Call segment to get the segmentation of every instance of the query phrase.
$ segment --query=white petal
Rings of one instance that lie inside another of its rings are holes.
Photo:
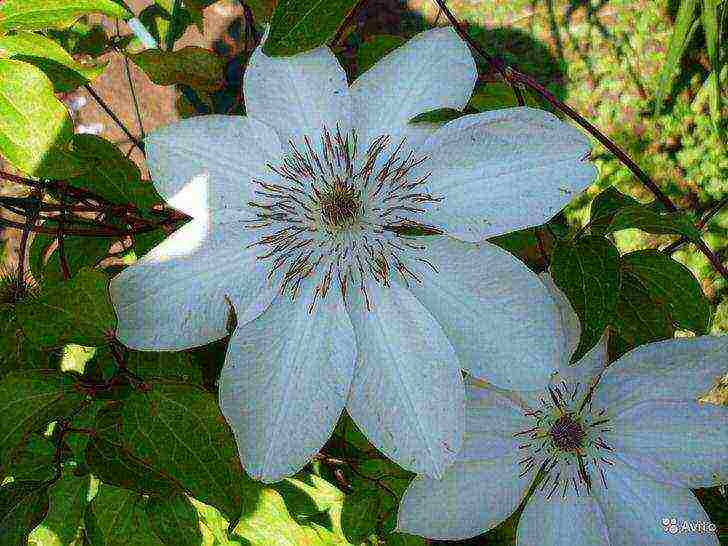
[[[579,344],[581,333],[581,328],[579,320],[569,301],[563,293],[555,284],[549,273],[543,273],[538,276],[547,288],[554,299],[560,311],[561,323],[565,333],[566,344],[564,353],[566,357],[561,361],[558,371],[558,378],[554,378],[557,382],[563,380],[584,385],[590,385],[603,370],[608,362],[607,348],[608,340],[608,335],[606,331],[596,345],[574,365],[570,364],[570,359]]]
[[[353,330],[340,298],[330,297],[319,301],[313,313],[309,315],[307,302],[302,299],[292,302],[286,296],[279,296],[266,312],[254,321],[236,331],[231,339],[220,381],[220,403],[222,410],[236,437],[242,464],[251,477],[268,482],[277,481],[300,470],[328,439],[345,403],[354,369],[356,348]]]
[[[259,46],[251,57],[244,76],[244,92],[247,115],[260,120],[274,128],[284,148],[288,149],[288,142],[292,139],[299,146],[303,145],[302,135],[308,135],[314,145],[319,143],[323,125],[333,132],[338,123],[343,133],[351,128],[351,102],[345,72],[329,48],[325,47],[288,57],[268,57]]]
[[[668,521],[672,518],[676,518],[678,522],[709,522],[709,518],[690,490],[657,482],[641,474],[627,465],[618,463],[608,469],[607,478],[608,489],[602,488],[598,479],[593,493],[604,514],[611,544],[619,546],[624,545],[679,546],[719,546],[715,533],[684,532],[676,535],[667,531],[662,521]]]
[[[516,542],[517,546],[612,546],[608,538],[606,525],[600,508],[591,496],[585,495],[579,496],[571,494],[563,498],[558,494],[547,500],[544,494],[536,493],[528,501],[518,523]]]
[[[650,399],[665,400],[695,400],[705,393],[717,379],[728,371],[728,336],[703,336],[694,338],[683,338],[661,341],[641,346],[623,356],[605,370],[594,396],[594,403],[604,407],[609,407],[612,414],[626,409],[632,404]]]
[[[464,116],[448,123],[431,136],[417,152],[430,158],[412,170],[409,175],[414,181],[430,173],[428,190],[442,200],[431,208],[425,220],[464,240],[475,241],[511,231],[542,224],[552,217],[574,197],[594,181],[596,174],[595,166],[581,159],[590,149],[589,141],[579,131],[547,112],[524,107],[518,107]]]
[[[409,120],[419,114],[439,108],[463,109],[470,99],[477,77],[477,69],[468,47],[451,28],[439,28],[420,33],[405,44],[391,52],[356,80],[351,87],[355,125],[359,132],[360,142],[364,144],[382,134],[389,134],[396,142],[404,135],[403,131]],[[423,139],[417,138],[422,135],[407,133],[410,148],[416,148]]]
[[[490,243],[470,244],[446,237],[432,237],[422,241],[426,248],[423,255],[438,271],[424,265],[415,266],[422,283],[410,282],[410,290],[439,323],[455,349],[461,365],[475,376],[485,379],[501,387],[522,390],[544,388],[563,357],[564,340],[557,307],[540,279],[520,261],[507,252]]]
[[[466,398],[464,444],[456,460],[460,463],[486,461],[496,457],[510,456],[518,459],[518,445],[523,443],[522,439],[514,434],[530,429],[534,426],[534,420],[524,414],[525,409],[519,406],[514,392],[489,386],[483,387],[473,385],[473,380],[469,377],[466,386]]]
[[[163,198],[173,207],[195,217],[201,212],[229,209],[239,209],[249,201],[251,190],[251,179],[271,177],[265,162],[277,162],[282,154],[280,144],[276,135],[269,127],[255,120],[241,116],[210,115],[190,118],[168,125],[150,134],[145,140],[147,161],[155,187]],[[203,179],[207,184],[192,183],[195,179]]]
[[[257,259],[253,250],[246,248],[253,240],[248,232],[234,229],[235,224],[207,224],[202,221],[193,221],[182,227],[136,263],[124,270],[111,280],[110,293],[118,319],[116,337],[130,348],[141,350],[172,351],[201,346],[222,338],[228,334],[226,327],[230,309],[226,296],[235,308],[238,324],[244,324],[259,315],[273,300],[275,290],[266,277],[268,267]]]
[[[693,401],[665,401],[661,402],[645,402],[633,406],[611,421],[610,425],[614,430],[610,438],[611,444],[625,459],[655,479],[676,485],[692,488],[711,487],[728,483],[728,407],[700,403]]]
[[[519,470],[513,455],[475,463],[457,462],[446,470],[442,478],[438,480],[421,476],[416,477],[405,492],[399,507],[397,530],[434,539],[457,540],[476,536],[498,525],[512,514],[521,502],[531,480],[518,478]]]
[[[350,291],[350,314],[358,342],[357,366],[347,407],[351,416],[370,441],[387,456],[408,470],[433,476],[440,476],[445,467],[452,463],[462,444],[462,425],[464,414],[464,390],[456,355],[441,329],[428,313],[406,289],[393,284],[389,289],[373,283],[367,288],[371,308],[368,312],[360,290]]]

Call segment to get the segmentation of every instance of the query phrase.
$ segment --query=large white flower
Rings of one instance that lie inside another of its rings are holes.
[[[540,470],[543,475],[527,502],[517,528],[518,546],[546,546],[719,545],[715,533],[711,531],[708,516],[689,489],[728,483],[728,408],[696,401],[728,367],[728,337],[705,337],[669,340],[641,346],[620,358],[599,375],[606,355],[604,340],[575,368],[563,362],[558,373],[541,393],[502,390],[474,380],[468,385],[464,445],[454,464],[446,470],[441,481],[418,475],[409,486],[400,504],[398,530],[439,539],[461,539],[484,533],[509,517],[525,498]],[[579,339],[573,311],[563,306],[571,334],[566,337]],[[670,523],[673,531],[693,529],[692,533],[671,534]]]
[[[229,304],[238,316],[220,382],[220,403],[238,441],[242,462],[252,476],[271,482],[298,470],[323,446],[344,406],[376,447],[406,468],[437,477],[461,448],[464,395],[460,367],[503,386],[539,386],[549,376],[564,344],[549,328],[558,314],[543,285],[521,262],[491,244],[465,242],[544,222],[594,179],[595,168],[583,159],[590,148],[586,137],[548,113],[523,107],[466,116],[445,125],[407,123],[416,114],[444,107],[463,109],[475,87],[476,67],[467,47],[450,28],[421,33],[347,86],[345,73],[328,47],[287,58],[269,58],[257,49],[243,78],[247,116],[204,116],[185,120],[156,132],[147,139],[147,157],[154,184],[168,203],[195,218],[112,281],[111,292],[119,317],[118,338],[132,348],[146,350],[183,350],[225,337]],[[438,236],[411,237],[412,228],[431,227]],[[474,346],[487,347],[486,359],[475,353]]]

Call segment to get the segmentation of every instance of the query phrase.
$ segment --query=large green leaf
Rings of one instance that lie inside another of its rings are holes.
[[[29,544],[35,543],[44,546],[71,546],[79,531],[83,518],[90,486],[90,476],[78,477],[69,472],[52,485],[49,490],[49,510],[47,515],[40,525],[31,533]]]
[[[140,171],[134,162],[129,159],[112,143],[97,136],[86,134],[74,135],[73,142],[73,153],[91,168],[87,172],[71,180],[71,184],[88,189],[113,202],[122,203],[131,203],[143,208],[147,208],[162,201],[151,184],[142,182]]]
[[[570,302],[580,320],[582,330],[579,345],[571,358],[571,362],[576,362],[597,343],[606,327],[611,321],[614,315],[619,287],[619,253],[612,243],[603,237],[593,236],[586,236],[574,242],[563,242],[557,245],[553,253],[551,265],[551,274],[555,283],[564,293]]]
[[[65,178],[82,172],[84,168],[80,162],[68,154],[67,146],[73,134],[73,124],[66,108],[53,94],[53,86],[48,78],[39,68],[18,60],[0,59],[0,82],[2,82],[2,94],[0,94],[0,155],[16,168],[28,174],[52,178]]]
[[[666,255],[656,250],[641,250],[623,255],[621,261],[622,272],[628,272],[639,279],[656,306],[664,307],[672,321],[678,328],[690,330],[698,334],[708,334],[711,316],[711,305],[703,293],[699,283],[688,268]]]
[[[698,25],[696,14],[697,0],[681,0],[679,6],[677,17],[668,48],[665,61],[661,66],[656,93],[656,103],[655,112],[659,114],[663,107],[665,98],[669,93],[673,79],[679,68],[680,60]]]
[[[621,277],[621,283],[615,315],[611,322],[612,329],[609,339],[609,348],[610,360],[614,360],[628,351],[640,345],[673,337],[674,328],[666,307],[661,304],[657,304],[650,296],[650,292],[639,277],[628,271],[623,271]]]
[[[129,19],[133,15],[121,5],[113,0],[5,0],[0,7],[0,34],[10,30],[38,30],[48,28],[61,28],[68,27],[81,16],[93,13],[98,13],[113,17],[124,19]]]
[[[29,534],[44,518],[48,510],[49,505],[47,488],[42,482],[32,481],[16,481],[0,487],[0,536],[3,546],[26,546]]]
[[[16,480],[22,480],[45,481],[54,477],[56,472],[54,466],[55,447],[48,439],[39,434],[30,434],[21,446],[12,453],[5,472]]]
[[[700,232],[684,214],[678,212],[666,213],[661,213],[648,206],[639,205],[622,208],[615,213],[610,224],[604,229],[603,234],[610,233],[625,229],[636,228],[649,233],[658,234],[680,234],[695,242],[701,238]]]
[[[142,496],[134,492],[106,485],[101,483],[97,495],[87,508],[85,518],[87,530],[87,534],[92,546],[164,546],[164,544],[154,533],[145,509],[146,501]]]
[[[86,346],[96,346],[105,345],[111,337],[116,327],[116,317],[107,289],[108,277],[99,270],[83,269],[69,281],[61,284],[54,285],[35,299],[22,302],[17,305],[18,320],[23,331],[31,341],[43,347],[59,347],[68,343],[74,343]]]
[[[288,56],[307,51],[323,45],[333,36],[338,28],[357,4],[359,0],[279,0],[271,20],[269,34],[263,48],[263,52],[270,56]]]
[[[107,64],[84,65],[76,61],[59,45],[53,40],[32,32],[19,32],[14,34],[0,37],[0,57],[7,56],[36,66],[46,74],[53,84],[56,92],[68,92],[90,82],[102,74]]]
[[[9,461],[14,453],[24,444],[26,438],[31,432],[43,428],[50,422],[68,414],[83,401],[84,395],[74,388],[74,383],[71,378],[52,370],[13,372],[6,375],[0,383],[0,466],[5,461]]]
[[[194,46],[188,46],[176,51],[166,51],[158,49],[148,49],[136,54],[129,54],[129,58],[147,74],[151,81],[159,85],[174,85],[179,84],[186,85],[201,91],[214,91],[220,89],[224,83],[224,73],[225,63],[223,58],[213,51]]]
[[[146,506],[146,511],[155,534],[168,546],[201,546],[203,539],[199,525],[199,517],[195,508],[186,496],[179,494],[166,497],[151,497]]]
[[[136,391],[121,405],[116,429],[109,439],[123,446],[137,458],[146,461],[150,467],[173,478],[196,498],[220,509],[231,519],[238,518],[242,504],[241,484],[250,480],[242,471],[235,443],[230,430],[221,413],[213,396],[200,388],[183,384],[150,383],[150,390],[146,392]]]
[[[203,382],[201,369],[193,361],[189,354],[182,352],[161,352],[139,351],[129,351],[126,356],[127,369],[146,380],[160,380],[176,381],[199,385]]]

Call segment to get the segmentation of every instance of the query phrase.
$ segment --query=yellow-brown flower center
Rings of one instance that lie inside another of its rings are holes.
[[[349,228],[358,220],[360,213],[360,205],[358,197],[354,188],[344,184],[335,184],[331,191],[323,195],[320,201],[321,213],[323,222],[329,230],[334,231]]]
[[[575,451],[580,448],[585,438],[586,434],[580,422],[576,420],[571,413],[566,413],[556,420],[551,427],[550,432],[551,439],[555,447],[562,451]]]

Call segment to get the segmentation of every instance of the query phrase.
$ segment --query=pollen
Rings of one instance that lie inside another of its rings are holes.
[[[415,167],[428,161],[427,157],[416,158],[413,151],[406,152],[406,138],[390,151],[390,136],[382,135],[373,139],[366,151],[361,154],[356,131],[344,135],[338,126],[333,133],[324,127],[319,141],[315,143],[306,135],[299,144],[289,141],[289,153],[277,164],[267,164],[271,177],[265,180],[253,179],[254,197],[248,204],[251,215],[244,223],[245,228],[258,232],[258,238],[251,246],[261,250],[257,258],[270,264],[269,281],[279,285],[280,293],[289,294],[293,300],[304,290],[310,290],[310,313],[318,299],[326,297],[335,286],[345,302],[351,290],[359,290],[370,310],[369,286],[372,281],[387,287],[396,275],[405,284],[422,281],[413,264],[420,262],[437,271],[436,266],[423,257],[425,246],[410,234],[420,229],[429,233],[442,233],[438,229],[423,222],[429,206],[441,200],[424,190],[430,174],[415,178],[410,174]]]
[[[562,451],[575,451],[580,448],[586,436],[586,434],[580,422],[571,413],[566,413],[557,419],[551,427],[550,431],[551,441],[556,448]]]

